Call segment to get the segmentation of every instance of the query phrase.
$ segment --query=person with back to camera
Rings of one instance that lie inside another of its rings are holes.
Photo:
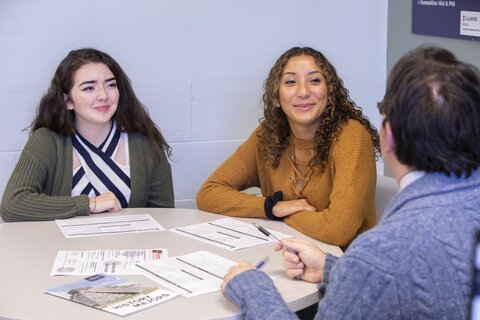
[[[170,154],[170,147],[136,96],[127,76],[116,61],[107,54],[95,49],[86,48],[71,51],[58,66],[47,93],[41,99],[36,116],[31,125],[31,134],[4,192],[0,209],[2,218],[6,221],[49,220],[81,216],[108,211],[117,211],[127,207],[174,207],[174,202],[171,169],[165,153]]]
[[[324,295],[319,304],[315,319],[464,319],[468,317],[473,274],[472,265],[476,231],[480,226],[480,145],[477,140],[480,133],[480,74],[475,67],[458,61],[452,53],[442,48],[427,46],[405,54],[394,67],[387,82],[386,93],[378,108],[383,118],[380,135],[382,153],[401,189],[391,201],[377,226],[355,239],[340,259],[327,254],[310,242],[298,239],[284,239],[274,249],[278,251],[285,247],[297,254],[283,250],[284,264],[289,277],[317,283]],[[245,319],[290,319],[296,317],[283,301],[270,278],[245,261],[230,270],[222,284],[223,293],[246,313]]]
[[[372,227],[376,222],[375,203],[376,167],[375,162],[376,153],[379,149],[378,134],[361,111],[351,99],[334,67],[322,53],[307,47],[294,47],[282,54],[270,71],[265,83],[263,98],[264,116],[259,126],[241,146],[207,179],[198,192],[196,200],[198,209],[238,217],[252,217],[282,220],[295,229],[319,240],[345,248],[358,234]],[[239,192],[250,187],[260,187],[263,197]]]

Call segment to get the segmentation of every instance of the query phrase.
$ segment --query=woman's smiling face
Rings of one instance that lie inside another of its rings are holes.
[[[313,137],[321,121],[321,117],[327,105],[328,97],[328,90],[326,82],[321,70],[312,56],[304,55],[291,57],[285,66],[282,74],[279,86],[279,102],[282,109],[286,115],[291,129],[294,135],[307,132]]]
[[[76,127],[90,127],[93,125],[110,125],[110,121],[117,109],[119,98],[119,92],[115,77],[106,64],[102,63],[87,63],[78,69],[75,73],[73,86],[69,94],[69,99],[66,103],[67,109],[75,111],[75,123]]]

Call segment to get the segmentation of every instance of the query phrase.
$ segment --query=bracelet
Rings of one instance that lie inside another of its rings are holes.
[[[280,191],[276,191],[273,196],[267,196],[265,200],[264,206],[265,214],[266,212],[266,217],[271,220],[282,220],[282,218],[278,217],[273,214],[273,208],[276,204],[277,202],[281,201],[283,197],[283,193]]]

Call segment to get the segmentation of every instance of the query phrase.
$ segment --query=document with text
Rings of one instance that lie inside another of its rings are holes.
[[[60,229],[67,238],[106,235],[111,235],[125,233],[160,231],[166,230],[149,214],[136,214],[134,215],[113,216],[107,217],[100,217],[78,218],[71,219],[55,220]]]
[[[163,259],[156,261],[140,263],[136,265],[143,274],[157,282],[187,297],[195,296],[216,291],[218,291],[225,275],[231,267],[238,264],[233,261],[207,251],[198,251],[190,254]]]
[[[171,229],[169,230],[179,234],[214,245],[233,251],[264,244],[277,242],[276,238],[280,239],[292,236],[267,229],[274,237],[270,237],[259,231],[253,224],[235,219],[231,218],[223,218],[212,221],[193,225]]]
[[[164,248],[156,248],[152,249],[124,250],[98,250],[76,251],[58,251],[50,276],[75,275],[90,275],[99,273],[115,275],[140,274],[139,269],[134,267],[137,263],[153,261],[168,257],[168,250]]]

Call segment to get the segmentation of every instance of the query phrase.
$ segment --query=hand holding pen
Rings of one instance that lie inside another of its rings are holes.
[[[281,240],[267,230],[256,223],[252,223],[260,232],[267,236],[271,236],[278,241],[275,248],[276,251],[284,249],[283,256],[284,260],[283,264],[286,269],[286,274],[291,278],[301,279],[310,282],[317,283],[323,281],[323,269],[326,257],[326,254],[317,246],[312,242],[294,238],[283,239]],[[259,266],[263,265],[261,260],[257,265]]]
[[[323,272],[326,256],[325,252],[320,249],[317,245],[310,241],[294,238],[282,239],[282,244],[283,248],[287,247],[291,249],[290,251],[284,250],[282,254],[283,258],[283,264],[286,270],[287,276],[291,278],[300,279],[310,282],[317,283],[323,281]],[[283,249],[278,244],[275,248],[276,252]],[[294,251],[293,254],[290,252]]]

